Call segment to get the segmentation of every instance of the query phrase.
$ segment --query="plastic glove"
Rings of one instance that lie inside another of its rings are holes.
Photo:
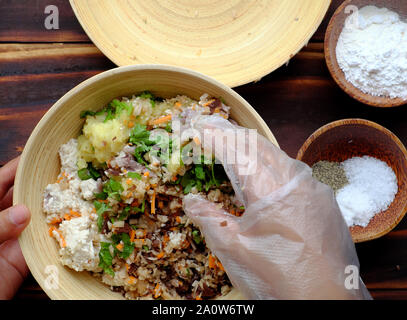
[[[221,137],[216,129],[243,129],[218,116],[207,116],[198,118],[192,127],[203,136],[203,146],[214,151],[216,158],[222,162],[238,198],[244,205],[246,209],[242,217],[233,216],[198,195],[189,194],[184,199],[184,212],[200,227],[208,246],[218,258],[224,267],[233,285],[248,299],[372,299],[358,274],[353,289],[346,289],[345,280],[350,275],[344,272],[348,265],[356,266],[359,271],[359,262],[349,230],[341,214],[333,193],[332,189],[312,178],[312,171],[306,164],[288,157],[285,153],[261,136],[257,135],[257,153],[254,157],[247,152],[238,156],[247,157],[247,164],[228,164],[225,155],[237,152],[234,144],[228,144],[223,148],[215,145],[214,140]],[[247,175],[238,173],[249,169],[254,173]]]

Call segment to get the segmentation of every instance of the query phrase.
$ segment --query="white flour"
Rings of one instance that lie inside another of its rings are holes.
[[[377,96],[387,96],[393,98],[407,98],[407,23],[402,22],[398,14],[385,8],[378,8],[374,6],[366,6],[350,15],[347,19],[343,30],[339,38],[336,50],[337,60],[348,81],[361,90],[366,93]]]

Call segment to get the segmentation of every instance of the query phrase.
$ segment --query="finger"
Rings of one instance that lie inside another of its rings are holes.
[[[183,207],[186,214],[195,224],[199,226],[210,249],[212,249],[219,246],[219,238],[222,238],[222,243],[226,245],[228,242],[228,236],[230,241],[239,231],[238,218],[228,213],[221,208],[220,209],[218,204],[210,202],[199,195],[189,194],[183,198]]]
[[[0,245],[0,270],[2,271],[0,274],[0,299],[9,299],[13,298],[18,289],[22,283],[25,277],[28,275],[29,271],[23,256],[17,239],[14,239],[7,241]]]
[[[12,206],[13,197],[13,193],[14,187],[11,187],[7,192],[5,196],[0,201],[0,211],[4,210]]]
[[[7,163],[7,164],[0,168],[0,199],[4,197],[4,196],[13,184],[20,157],[18,157]]]
[[[28,224],[30,220],[30,211],[25,206],[21,205],[16,206],[12,207],[0,212],[0,244],[7,240],[15,238],[21,233]]]

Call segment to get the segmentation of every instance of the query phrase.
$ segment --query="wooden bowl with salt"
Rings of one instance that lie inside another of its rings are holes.
[[[297,159],[302,161],[311,166],[320,161],[324,160],[332,162],[342,162],[353,157],[361,157],[367,155],[383,161],[391,167],[397,176],[398,184],[398,191],[393,202],[388,209],[375,215],[366,227],[356,226],[349,227],[354,242],[362,242],[378,238],[390,232],[403,218],[407,210],[407,150],[400,140],[390,131],[378,124],[367,120],[357,119],[347,119],[333,122],[322,127],[313,133],[306,141],[298,152]]]
[[[395,107],[407,104],[407,99],[399,98],[393,98],[382,96],[375,96],[365,93],[346,80],[345,74],[340,67],[337,60],[336,50],[339,37],[345,25],[345,20],[353,11],[356,7],[360,9],[361,8],[368,5],[373,5],[381,8],[385,7],[392,11],[397,12],[402,18],[406,16],[407,12],[407,1],[391,0],[345,0],[333,15],[327,28],[324,44],[325,57],[328,69],[336,83],[338,84],[340,88],[353,98],[367,105],[386,108],[391,107]]]

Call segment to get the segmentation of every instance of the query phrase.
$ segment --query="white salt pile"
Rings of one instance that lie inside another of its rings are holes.
[[[393,201],[398,191],[397,177],[394,172],[385,162],[368,156],[356,157],[346,160],[342,164],[349,183],[337,192],[336,197],[338,203],[345,220],[348,226],[358,225],[363,227],[367,226],[372,218],[378,213],[387,209]]]

